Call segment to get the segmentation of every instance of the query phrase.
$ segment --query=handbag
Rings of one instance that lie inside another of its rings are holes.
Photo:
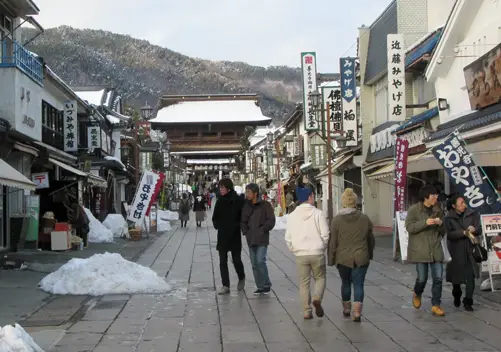
[[[441,245],[444,256],[444,263],[448,263],[452,261],[452,258],[448,249],[447,242],[447,235],[444,235],[441,240]]]
[[[475,262],[480,263],[487,261],[488,257],[488,254],[486,249],[479,244],[477,242],[476,244],[472,244],[472,255]]]

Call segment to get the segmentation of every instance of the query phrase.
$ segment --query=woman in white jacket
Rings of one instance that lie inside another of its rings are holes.
[[[315,306],[315,312],[318,317],[323,317],[324,312],[321,304],[325,289],[326,283],[326,264],[325,251],[327,247],[329,239],[329,229],[327,221],[322,212],[314,207],[314,192],[309,188],[303,188],[297,187],[296,192],[299,205],[288,217],[285,238],[288,248],[296,255],[296,263],[300,281],[299,288],[301,298],[303,306],[304,319],[313,319],[311,305]],[[310,289],[310,279],[312,273],[315,281],[313,299],[311,298]]]

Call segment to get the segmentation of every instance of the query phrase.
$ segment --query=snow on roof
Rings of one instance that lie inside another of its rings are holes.
[[[169,154],[178,155],[198,154],[235,154],[239,153],[239,150],[220,150],[212,151],[200,150],[198,151],[188,151],[172,152]]]
[[[101,89],[103,90],[95,91],[78,91],[74,92],[83,100],[86,101],[90,104],[97,106],[100,106],[103,96],[105,93],[105,89]]]
[[[163,108],[158,111],[156,118],[149,121],[153,123],[197,123],[220,122],[261,122],[271,121],[271,119],[263,115],[260,107],[256,105],[253,100],[233,100],[231,101],[217,100],[211,101],[197,101],[181,102]]]
[[[322,83],[321,82],[320,87],[339,87],[340,85],[340,81],[329,81],[327,82]]]
[[[188,159],[186,160],[187,164],[230,164],[234,163],[234,159],[232,158],[225,158],[221,159]]]
[[[111,90],[109,90],[106,97],[105,104],[107,106],[111,107],[112,101],[112,97],[113,91]]]
[[[106,117],[112,125],[113,124],[118,124],[122,121],[120,119],[114,116],[110,115],[106,115]]]

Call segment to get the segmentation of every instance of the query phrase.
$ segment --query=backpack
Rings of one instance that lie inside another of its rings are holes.
[[[189,213],[190,208],[189,203],[188,201],[182,201],[181,208],[182,209],[180,209],[183,214]]]

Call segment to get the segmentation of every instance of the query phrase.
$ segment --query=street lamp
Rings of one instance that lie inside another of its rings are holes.
[[[334,136],[334,140],[336,141],[338,148],[340,148],[341,149],[346,147],[347,139],[343,134],[342,134]]]
[[[153,109],[151,106],[150,107],[146,101],[146,105],[141,108],[140,107],[141,114],[141,118],[144,120],[146,120],[150,118],[152,114],[153,110]]]
[[[172,144],[170,140],[167,140],[165,143],[165,149],[167,153],[170,153],[171,147]]]
[[[321,94],[317,91],[313,91],[308,95],[314,109],[316,110],[317,114],[321,112],[322,109],[321,104]]]
[[[267,134],[267,141],[270,146],[272,144],[274,135],[272,131],[270,130]]]

